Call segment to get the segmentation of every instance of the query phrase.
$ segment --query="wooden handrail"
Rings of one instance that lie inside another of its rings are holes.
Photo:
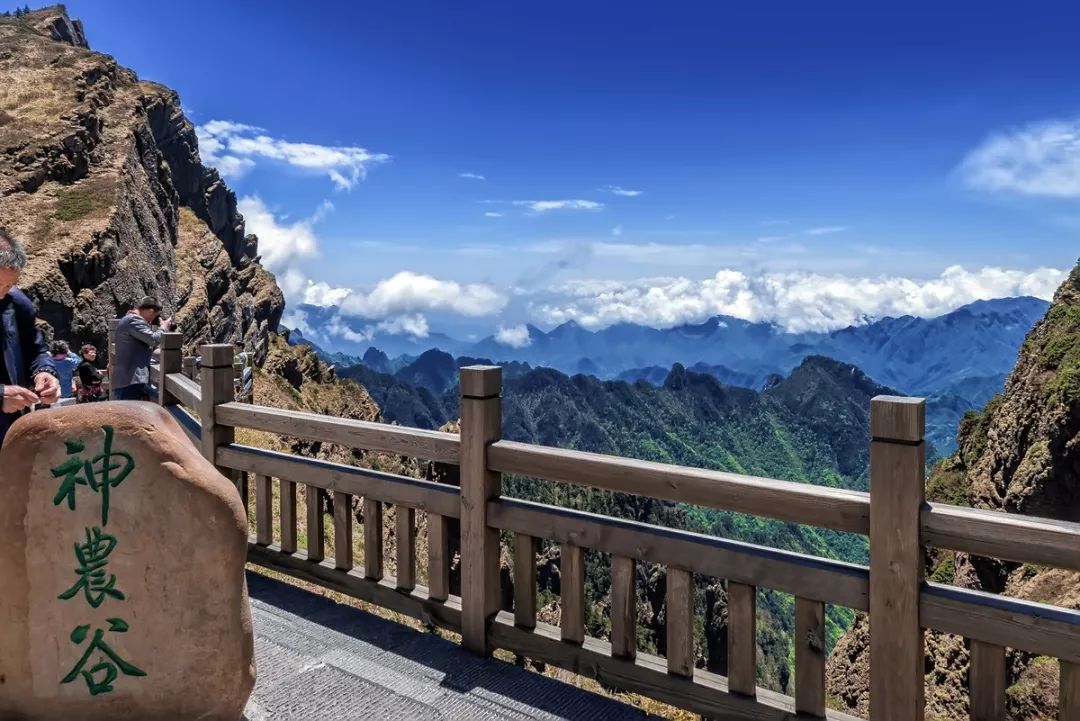
[[[516,499],[504,498],[488,504],[489,521],[492,527],[682,569],[713,577],[724,578],[864,611],[868,609],[868,571],[867,567],[742,542]]]
[[[225,363],[228,347],[209,346],[221,361],[205,367],[202,387],[177,372],[164,373],[162,400],[190,437],[223,472],[254,474],[258,529],[249,549],[250,561],[461,633],[463,645],[483,654],[499,647],[703,714],[745,719],[852,718],[824,710],[824,604],[835,604],[887,618],[869,637],[874,721],[914,720],[923,706],[923,629],[963,635],[980,645],[972,671],[972,708],[1001,709],[1000,668],[1007,647],[1062,660],[1062,709],[1080,704],[1080,612],[922,581],[924,546],[1080,571],[1080,524],[923,502],[925,409],[922,400],[880,397],[872,401],[871,494],[500,440],[500,385],[497,367],[462,370],[463,436],[232,402],[231,367]],[[506,497],[500,491],[506,473],[702,506],[870,536],[871,567]],[[232,442],[237,427],[460,465],[462,487],[244,446]],[[759,589],[772,589],[796,596],[796,700],[756,688],[756,600]],[[694,667],[692,629],[694,574],[727,580],[730,676],[726,679]],[[637,652],[635,572],[639,560],[667,567],[668,659]],[[612,554],[612,645],[585,635],[583,555],[586,548]],[[561,544],[561,629],[537,620],[535,551],[540,538]],[[499,612],[499,531],[513,532],[515,612]],[[384,502],[398,506],[399,580],[383,575],[381,514]],[[430,590],[415,583],[414,508],[427,512]],[[462,597],[449,596],[449,518],[461,520]],[[363,497],[365,546],[379,549],[363,558],[363,571],[353,568],[351,500]],[[334,519],[335,559],[324,559],[320,494],[333,492],[338,508]],[[297,547],[296,486],[307,489],[308,545],[302,556]],[[282,547],[274,545],[271,511],[273,478],[281,479]],[[203,426],[184,407],[198,410]]]
[[[171,394],[183,405],[189,408],[196,409],[201,405],[201,387],[197,382],[185,376],[181,373],[169,373],[165,379],[165,386],[167,391]]]
[[[389,424],[338,418],[319,414],[232,402],[216,406],[216,418],[220,424],[339,444],[348,447],[392,453],[457,465],[460,441],[457,434],[395,426]]]
[[[947,505],[930,503],[921,511],[922,538],[927,545],[982,556],[1080,571],[1080,523]]]
[[[286,479],[306,485],[432,512],[451,517],[460,517],[461,509],[458,489],[453,486],[357,467],[234,444],[218,447],[217,463],[233,470]]]
[[[1080,663],[1080,611],[999,595],[933,583],[925,583],[920,598],[920,622],[926,628],[959,635],[998,645],[1022,650],[1041,655],[1054,656],[1066,662]]]
[[[715,508],[865,535],[869,533],[869,493],[829,488],[808,484],[748,476],[720,471],[691,468],[634,459],[500,440],[489,447],[488,454],[490,468],[497,471],[583,485],[608,490]]]

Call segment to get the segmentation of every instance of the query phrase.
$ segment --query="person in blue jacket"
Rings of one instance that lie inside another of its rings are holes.
[[[80,357],[71,351],[67,342],[58,340],[51,343],[50,347],[52,358],[60,383],[62,398],[72,398],[75,393],[74,373],[81,361]]]
[[[36,312],[30,299],[16,286],[26,262],[26,254],[21,245],[4,230],[0,228],[0,358],[0,396],[3,405],[0,414],[0,445],[12,423],[35,404],[52,404],[59,400],[61,391],[59,379],[42,334],[36,325]]]

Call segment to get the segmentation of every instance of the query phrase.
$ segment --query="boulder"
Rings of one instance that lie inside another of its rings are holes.
[[[235,487],[198,453],[175,421],[161,408],[153,404],[128,402],[81,405],[32,413],[14,424],[0,452],[0,535],[0,719],[109,721],[155,719],[239,720],[255,679],[252,628],[244,572],[247,544],[247,518]]]

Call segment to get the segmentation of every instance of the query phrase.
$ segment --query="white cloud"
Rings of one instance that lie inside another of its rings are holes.
[[[604,204],[596,201],[577,199],[572,199],[568,200],[519,200],[511,201],[511,204],[517,206],[526,206],[534,213],[542,213],[554,210],[599,210],[604,208]]]
[[[304,171],[326,175],[340,190],[350,190],[365,177],[368,166],[386,162],[390,159],[389,155],[371,152],[360,146],[329,146],[310,143],[296,143],[269,136],[263,128],[229,121],[212,120],[196,127],[202,160],[208,165],[217,167],[222,175],[229,178],[239,177],[252,168],[258,160],[274,160]]]
[[[484,213],[485,217],[494,218],[499,218],[504,217],[503,213],[489,211]]]
[[[404,315],[382,321],[378,325],[378,329],[384,332],[394,335],[410,335],[421,338],[427,337],[429,333],[429,328],[427,320],[424,315],[417,313]]]
[[[848,226],[824,226],[822,227],[818,227],[807,229],[805,233],[811,236],[818,236],[839,233],[848,230]]]
[[[611,230],[611,234],[616,237],[619,237],[623,235],[624,229],[621,224],[616,226]]]
[[[325,307],[340,305],[353,291],[348,288],[330,286],[327,282],[323,281],[314,282],[308,278],[303,289],[302,300],[303,304]]]
[[[626,189],[619,186],[609,185],[601,189],[616,195],[626,197],[636,197],[642,195],[645,191],[639,190]]]
[[[530,308],[539,321],[556,325],[571,319],[595,330],[623,321],[663,328],[702,320],[721,313],[749,320],[774,322],[793,332],[832,330],[861,322],[867,317],[911,315],[934,317],[976,300],[1022,295],[1050,298],[1066,274],[1061,270],[1042,268],[1029,272],[991,267],[972,272],[953,265],[936,278],[921,280],[899,277],[855,277],[798,272],[770,273],[752,277],[735,270],[722,270],[704,281],[680,277],[656,278],[631,281],[573,281],[548,289],[556,298]]]
[[[353,291],[341,304],[342,313],[367,318],[386,318],[426,312],[441,311],[473,317],[497,314],[505,307],[508,299],[500,292],[486,284],[463,284],[453,281],[441,280],[428,275],[405,271],[378,282],[369,292]]]
[[[961,176],[971,187],[985,191],[1018,193],[1023,195],[1074,198],[1080,197],[1080,118],[1035,122],[1021,128],[992,135],[965,157],[959,168]]]
[[[318,241],[313,229],[314,224],[328,212],[325,204],[321,206],[312,217],[291,223],[277,218],[258,195],[242,197],[238,202],[238,209],[245,218],[247,231],[256,234],[259,239],[259,250],[264,264],[272,273],[286,272],[296,261],[316,256],[318,252]]]
[[[485,175],[475,173],[467,172],[461,172],[463,173],[458,173],[458,177],[466,179],[471,179],[481,181],[485,181],[486,179]]]
[[[496,341],[501,344],[514,348],[522,348],[531,345],[531,337],[527,326],[522,324],[511,326],[500,326],[494,336]]]

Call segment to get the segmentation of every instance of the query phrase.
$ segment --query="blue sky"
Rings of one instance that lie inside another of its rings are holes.
[[[725,312],[799,328],[843,326],[857,317],[910,312],[933,315],[979,297],[1029,292],[1046,296],[1076,259],[1080,229],[1080,49],[1072,35],[1080,10],[1063,5],[760,3],[403,2],[299,4],[191,2],[182,4],[68,1],[69,13],[84,20],[91,47],[178,91],[211,159],[224,171],[291,301],[338,302],[350,331],[422,332],[426,329],[476,334],[573,319],[595,328],[625,319],[663,326]]]

